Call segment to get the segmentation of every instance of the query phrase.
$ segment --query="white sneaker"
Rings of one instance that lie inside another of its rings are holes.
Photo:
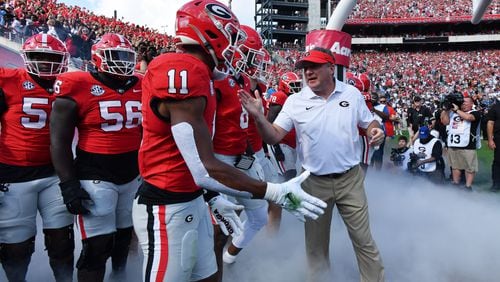
[[[234,256],[228,253],[227,249],[223,254],[223,262],[227,264],[233,264],[235,261],[237,256]]]

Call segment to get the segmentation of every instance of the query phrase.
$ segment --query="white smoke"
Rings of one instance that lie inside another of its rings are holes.
[[[465,192],[452,187],[438,187],[417,178],[405,177],[396,177],[387,173],[368,172],[366,190],[368,198],[372,233],[379,247],[385,265],[386,281],[406,282],[437,281],[452,282],[471,281],[480,282],[499,281],[500,273],[500,219],[500,199],[497,194],[486,192]],[[240,253],[234,265],[225,265],[224,274],[224,282],[238,281],[243,282],[302,282],[306,280],[306,266],[303,225],[292,216],[285,212],[282,227],[277,237],[271,239],[265,230],[261,231],[250,245]],[[344,225],[336,210],[332,225],[330,254],[332,259],[333,271],[330,281],[360,281],[353,250]],[[40,229],[35,250],[26,281],[53,281],[46,253],[43,249],[42,233]],[[127,271],[127,279],[131,282],[141,281],[141,255],[135,255],[130,258]],[[1,270],[0,281],[6,281]]]

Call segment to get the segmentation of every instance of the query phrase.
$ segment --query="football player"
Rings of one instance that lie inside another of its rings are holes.
[[[140,183],[137,158],[141,137],[141,78],[134,74],[136,62],[136,54],[130,42],[123,35],[107,33],[103,35],[99,41],[92,46],[92,60],[96,67],[97,72],[74,72],[60,75],[54,84],[56,97],[50,121],[51,147],[53,162],[61,182],[60,186],[66,207],[70,213],[77,215],[77,223],[82,237],[82,250],[76,266],[79,281],[104,281],[106,259],[112,258],[113,277],[120,277],[125,269],[130,241],[133,232],[131,211],[133,199]],[[78,139],[75,162],[70,148],[76,126],[78,130]]]
[[[8,69],[0,68],[0,125],[1,129],[0,140],[0,259],[7,278],[11,282],[24,281],[35,245],[37,209],[40,213],[43,224],[43,231],[50,264],[56,281],[72,281],[74,253],[73,216],[66,210],[61,193],[58,187],[59,180],[55,174],[50,155],[49,120],[52,104],[55,98],[53,85],[57,75],[67,71],[69,55],[65,46],[59,39],[47,34],[37,34],[27,39],[22,46],[21,54],[25,67],[17,69]]]
[[[260,162],[256,158],[254,149],[260,150],[263,142],[260,138],[260,148],[252,148],[249,138],[251,121],[249,120],[248,113],[243,108],[236,93],[240,89],[254,90],[257,84],[252,83],[251,79],[256,79],[257,71],[261,66],[264,54],[261,50],[262,42],[257,32],[247,26],[241,25],[241,29],[245,35],[242,44],[238,46],[238,51],[235,56],[235,64],[236,74],[215,82],[215,89],[217,97],[217,106],[213,144],[216,158],[227,164],[232,165],[254,179],[264,180],[264,174]],[[267,201],[260,199],[251,199],[244,197],[230,197],[237,203],[243,205],[247,218],[244,223],[242,234],[233,234],[232,241],[223,255],[224,263],[234,263],[236,256],[243,248],[247,246],[260,229],[267,224]],[[216,253],[225,245],[225,240],[220,240],[216,239]]]
[[[297,157],[295,147],[296,149],[296,138],[295,131],[293,128],[278,144],[272,145],[268,145],[271,160],[278,172],[279,178],[278,182],[284,182],[296,176],[297,172],[296,167]],[[292,72],[285,72],[280,78],[278,85],[278,91],[271,96],[269,102],[269,110],[267,118],[271,123],[275,120],[282,108],[289,95],[300,92],[302,85],[302,81],[296,73]],[[271,204],[269,207],[269,232],[276,234],[279,230],[281,219],[281,207]]]
[[[373,107],[371,98],[371,94],[368,92],[370,88],[370,82],[366,74],[361,74],[357,76],[349,71],[346,75],[346,83],[350,84],[357,88],[362,94],[365,100],[365,102],[369,110],[373,112]],[[360,141],[361,147],[361,160],[360,165],[363,170],[365,174],[371,162],[372,157],[375,150],[370,145],[369,139],[366,133],[366,131],[358,127]]]
[[[326,204],[302,192],[300,184],[307,173],[285,184],[268,183],[253,179],[233,166],[220,161],[214,156],[211,138],[217,101],[212,79],[221,78],[234,70],[233,63],[239,45],[243,40],[244,36],[239,27],[239,20],[226,6],[215,0],[199,0],[186,3],[177,11],[175,43],[182,53],[167,53],[159,56],[151,62],[143,81],[143,139],[139,154],[140,171],[144,179],[133,206],[134,227],[144,254],[143,281],[215,281],[217,268],[214,251],[213,230],[208,209],[202,196],[203,189],[251,198],[265,198],[283,205],[298,216],[305,215],[316,219]]]

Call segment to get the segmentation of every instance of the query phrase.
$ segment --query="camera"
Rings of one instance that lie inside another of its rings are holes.
[[[442,104],[442,108],[443,108],[448,111],[452,109],[453,109],[453,104],[457,105],[460,108],[464,101],[464,96],[459,92],[454,92],[444,96],[444,98]]]
[[[425,159],[426,156],[425,153],[420,153],[416,154],[412,152],[409,156],[410,158],[410,160],[407,165],[408,165],[408,171],[412,173],[414,173],[418,172],[418,168],[419,166],[417,164],[419,159]]]
[[[404,157],[405,156],[401,154],[399,149],[397,148],[391,148],[390,160],[394,163],[395,166],[403,166]]]

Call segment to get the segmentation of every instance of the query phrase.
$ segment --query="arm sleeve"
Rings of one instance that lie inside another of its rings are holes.
[[[248,192],[235,190],[223,184],[211,177],[202,162],[199,155],[196,145],[192,126],[186,122],[181,122],[171,127],[173,137],[178,148],[196,184],[200,187],[217,192],[239,197],[247,198],[251,198],[252,194]]]

